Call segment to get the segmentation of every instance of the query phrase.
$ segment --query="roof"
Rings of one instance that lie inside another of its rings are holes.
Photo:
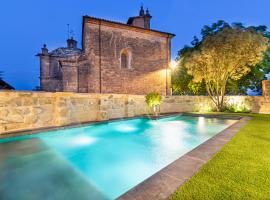
[[[128,25],[131,25],[133,23],[134,19],[139,18],[149,17],[151,20],[152,16],[150,15],[144,15],[146,16],[141,16],[129,17],[128,21],[127,22]]]
[[[13,90],[16,89],[7,83],[2,79],[0,79],[0,90]]]
[[[130,24],[132,24],[132,23],[135,18],[136,17],[129,17],[128,21],[127,22],[128,26]]]
[[[133,24],[131,23],[135,20],[134,19],[142,17],[140,16],[136,17],[130,17],[127,22],[128,25]]]
[[[80,55],[82,52],[82,50],[78,48],[71,48],[65,47],[62,47],[58,48],[50,52],[49,55],[52,56],[66,57]]]
[[[104,22],[108,24],[110,24],[119,25],[124,27],[133,29],[144,32],[153,33],[158,33],[158,34],[166,36],[171,38],[175,36],[176,35],[171,33],[159,31],[151,29],[147,29],[135,26],[134,26],[124,23],[113,21],[108,20],[100,18],[93,17],[89,16],[85,15],[87,16],[83,16],[83,20],[85,23],[85,19],[91,20],[95,21]]]

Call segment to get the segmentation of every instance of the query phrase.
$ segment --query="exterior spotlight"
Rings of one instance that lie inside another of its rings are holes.
[[[175,61],[171,61],[170,63],[170,67],[173,71],[177,66],[177,62]]]

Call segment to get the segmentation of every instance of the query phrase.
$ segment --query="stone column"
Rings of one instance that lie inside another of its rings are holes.
[[[78,68],[76,64],[77,63],[72,63],[67,61],[63,61],[62,64],[63,82],[63,91],[66,92],[78,92]]]
[[[49,90],[48,85],[49,84],[48,81],[50,77],[50,58],[48,52],[48,50],[45,44],[44,43],[41,54],[36,55],[40,57],[40,86],[41,90],[47,91]]]
[[[270,80],[265,80],[262,82],[263,92],[263,96],[267,98],[270,98]]]

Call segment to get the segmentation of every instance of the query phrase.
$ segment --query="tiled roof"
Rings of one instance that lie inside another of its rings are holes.
[[[82,50],[78,48],[74,48],[60,47],[62,48],[58,48],[50,52],[49,55],[54,56],[66,57],[70,56],[79,55],[82,53]]]

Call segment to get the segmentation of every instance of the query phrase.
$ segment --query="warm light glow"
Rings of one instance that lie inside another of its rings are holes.
[[[203,117],[199,117],[198,122],[198,128],[199,132],[198,130],[199,134],[200,132],[204,132],[206,127],[205,126],[205,118]]]
[[[234,97],[230,97],[227,101],[227,109],[232,112],[250,112],[251,108],[251,106],[249,102],[242,99],[243,98]]]
[[[174,70],[177,66],[177,62],[175,61],[171,61],[170,64],[170,68]]]
[[[199,103],[198,107],[197,105],[196,108],[196,112],[204,113],[205,112],[211,112],[212,110],[212,109],[211,105],[210,105],[203,103]]]
[[[153,151],[158,158],[157,160],[163,159],[160,161],[163,162],[166,158],[167,160],[167,155],[176,151],[180,148],[185,149],[187,148],[187,145],[182,141],[184,141],[190,137],[192,137],[187,132],[187,123],[180,121],[174,121],[170,122],[168,121],[164,122],[160,121],[154,126],[156,126],[153,132],[149,132],[149,136],[152,140],[153,145],[157,148],[157,149]],[[158,130],[158,132],[154,131]],[[160,130],[160,134],[158,133]]]

